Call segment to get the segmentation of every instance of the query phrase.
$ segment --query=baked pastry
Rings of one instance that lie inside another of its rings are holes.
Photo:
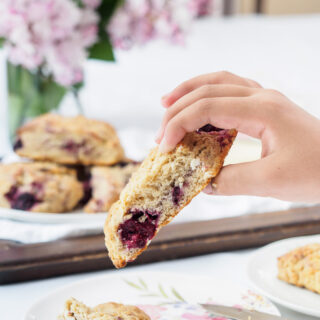
[[[111,208],[104,227],[106,244],[110,257],[117,268],[124,267],[128,261],[132,261],[143,251],[162,226],[168,224],[177,214],[185,206],[217,175],[220,169],[237,133],[235,129],[227,130],[220,129],[207,125],[195,132],[186,134],[184,138],[172,152],[162,154],[157,147],[151,151],[139,168],[133,175],[129,182],[121,193],[120,198]]]
[[[83,196],[83,191],[82,184],[77,179],[75,171],[58,165],[47,163],[14,163],[10,164],[4,164],[0,165],[0,206],[3,207],[35,212],[58,213],[69,211],[75,207]]]
[[[123,159],[124,153],[119,140],[115,131],[110,125],[104,122],[90,119],[80,116],[71,118],[65,117],[55,114],[47,114],[37,118],[20,128],[17,133],[17,140],[14,147],[17,154],[24,157],[36,160],[44,160],[57,163],[66,164],[103,165],[108,165],[116,163]]]
[[[278,258],[278,277],[279,279],[296,286],[303,287],[310,290],[320,294],[320,244],[316,243],[314,244],[310,244],[296,249]]]
[[[85,207],[85,211],[89,213],[105,212],[109,210],[112,204],[119,199],[120,193],[124,187],[128,182],[133,172],[137,169],[140,164],[133,162],[122,162],[114,166],[110,167],[95,166],[91,170],[91,181],[92,195],[91,199]]]
[[[101,304],[93,308],[90,308],[73,298],[71,298],[66,301],[64,310],[63,314],[58,317],[58,320],[150,320],[150,317],[144,312],[136,306],[126,305],[116,303],[112,302]]]

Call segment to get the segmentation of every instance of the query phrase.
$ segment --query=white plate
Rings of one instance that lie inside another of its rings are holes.
[[[18,221],[29,222],[54,224],[57,223],[66,223],[77,222],[75,223],[84,222],[99,222],[103,223],[108,213],[101,213],[89,214],[84,212],[64,213],[37,213],[26,211],[11,209],[4,208],[0,208],[0,218],[5,218]]]
[[[240,287],[233,283],[229,283],[222,280],[206,277],[199,277],[180,274],[168,273],[162,273],[142,272],[140,273],[122,273],[99,276],[78,282],[64,287],[52,293],[35,303],[27,313],[24,320],[56,320],[58,314],[62,312],[65,300],[72,296],[90,306],[112,301],[121,303],[138,305],[148,313],[152,319],[188,319],[181,316],[177,318],[177,312],[182,312],[181,309],[192,311],[194,315],[198,316],[191,319],[212,319],[207,317],[200,318],[198,309],[196,312],[194,306],[199,303],[213,303],[244,307],[258,310],[276,315],[280,315],[276,307],[263,297],[246,288]],[[170,316],[174,314],[175,318]]]
[[[277,279],[277,258],[282,255],[298,247],[311,243],[320,243],[320,235],[315,236],[299,237],[274,242],[256,251],[249,262],[248,267],[248,275],[250,280],[257,290],[275,302],[288,308],[309,315],[320,317],[320,295],[305,289],[294,286]]]

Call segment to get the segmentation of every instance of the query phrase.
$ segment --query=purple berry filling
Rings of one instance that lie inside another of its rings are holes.
[[[61,146],[61,148],[71,153],[78,153],[79,151],[79,149],[83,148],[85,145],[85,141],[78,143],[74,141],[70,140]]]
[[[14,186],[9,190],[9,192],[5,194],[5,196],[10,203],[11,204],[11,208],[15,209],[28,211],[29,210],[35,205],[39,202],[33,194],[27,192],[18,194],[18,188]]]
[[[35,197],[35,196],[29,193],[22,193],[13,201],[12,205],[11,205],[13,209],[23,210],[27,211],[31,209],[34,205],[38,203],[38,201]]]
[[[210,125],[212,124],[208,124],[204,126],[199,129],[198,128],[198,132],[208,132],[206,133],[213,132],[218,132],[223,130],[225,129],[218,128],[214,126]]]
[[[179,186],[175,186],[172,190],[172,200],[175,205],[178,205],[183,195],[183,192]]]
[[[13,186],[12,186],[8,192],[4,195],[7,200],[11,203],[14,201],[17,195],[18,191],[17,187]]]
[[[218,128],[215,127],[210,124],[207,124],[198,130],[197,132],[203,132],[210,133],[217,132],[217,140],[219,143],[221,148],[225,147],[230,141],[230,136],[227,130]]]
[[[13,147],[14,151],[15,151],[22,148],[23,146],[22,140],[20,139],[18,139],[15,143]]]
[[[78,205],[83,206],[87,204],[92,197],[92,189],[91,185],[90,180],[83,182],[83,190],[84,194],[83,196],[80,200],[78,204]]]
[[[144,248],[149,240],[154,237],[160,213],[152,211],[146,210],[133,209],[128,212],[128,214],[132,214],[132,217],[121,224],[119,228],[119,231],[121,238],[122,243],[129,249],[140,248]]]

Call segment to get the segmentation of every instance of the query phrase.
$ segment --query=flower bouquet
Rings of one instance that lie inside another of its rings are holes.
[[[0,43],[5,49],[7,60],[8,101],[10,137],[14,138],[16,129],[28,119],[57,108],[67,92],[72,92],[80,112],[82,112],[78,92],[84,82],[83,66],[86,59],[96,59],[110,61],[114,60],[113,47],[124,49],[128,49],[137,44],[144,44],[153,38],[165,38],[175,43],[183,43],[183,36],[192,19],[205,14],[210,11],[210,1],[206,0],[94,0],[0,0]]]

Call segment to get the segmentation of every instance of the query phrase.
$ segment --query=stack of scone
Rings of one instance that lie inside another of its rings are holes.
[[[35,119],[18,130],[14,150],[18,155],[32,161],[0,165],[0,203],[1,207],[37,212],[58,213],[68,212],[83,206],[85,211],[91,213],[108,211],[113,202],[117,200],[121,191],[139,164],[125,158],[124,152],[114,128],[105,122],[89,119],[82,116],[71,118],[64,117],[54,114],[46,114]]]

